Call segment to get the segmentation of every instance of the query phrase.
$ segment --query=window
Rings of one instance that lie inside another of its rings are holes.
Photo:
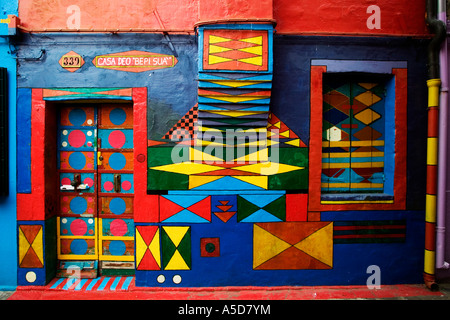
[[[310,139],[310,210],[351,210],[399,208],[405,206],[406,130],[406,68],[390,68],[389,73],[385,71],[387,66],[379,61],[382,72],[368,72],[362,64],[348,72],[342,66],[343,61],[334,62],[330,60],[323,66],[311,66],[311,116]]]
[[[390,76],[365,74],[341,73],[324,74],[323,81],[322,166],[321,191],[323,200],[325,194],[366,193],[383,195],[382,199],[392,199],[392,179],[385,172],[385,164],[391,160],[393,154],[388,151],[393,149],[386,145],[393,142],[386,139],[389,128],[385,129],[386,123],[392,121],[389,111],[385,108],[388,97],[387,88]]]

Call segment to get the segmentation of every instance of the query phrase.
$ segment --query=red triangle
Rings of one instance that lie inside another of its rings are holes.
[[[227,205],[229,202],[229,200],[219,200],[219,202],[223,205]]]
[[[160,198],[160,221],[163,221],[168,218],[185,209],[185,208],[169,200],[162,196]]]
[[[149,245],[153,239],[157,230],[158,230],[158,226],[136,226],[137,229],[139,233],[143,239],[146,244]]]
[[[234,176],[243,175],[247,176],[251,175],[255,176],[260,175],[260,174],[238,170],[232,169],[218,169],[220,170],[211,171],[203,173],[196,174],[196,175],[207,176]]]
[[[147,249],[141,261],[137,267],[137,270],[160,270],[160,268],[157,263],[151,252]]]
[[[253,269],[258,270],[283,270],[306,269],[331,269],[331,267],[312,257],[300,250],[294,247],[290,247],[277,255]]]
[[[303,240],[320,229],[326,226],[330,222],[322,221],[315,222],[309,222],[305,223],[299,222],[286,222],[282,224],[276,223],[258,223],[257,225],[266,231],[286,242],[292,245],[294,245]]]
[[[237,212],[213,212],[219,219],[225,223]]]
[[[147,146],[149,147],[163,144],[167,144],[167,142],[164,142],[152,140],[148,140],[148,144]]]
[[[30,247],[27,252],[22,261],[20,264],[20,267],[23,268],[41,268],[43,267],[42,263],[36,253],[32,247]]]
[[[229,205],[223,205],[219,206],[216,206],[217,208],[225,212],[229,210],[229,209],[233,207],[232,205],[228,206]]]
[[[41,229],[43,227],[40,225],[21,225],[20,228],[22,231],[29,244],[32,244],[35,239],[35,238]]]
[[[211,209],[210,196],[209,196],[204,199],[196,203],[195,203],[186,209],[201,217],[209,221],[211,221]]]

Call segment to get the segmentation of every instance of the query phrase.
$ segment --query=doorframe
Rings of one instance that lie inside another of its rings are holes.
[[[52,173],[46,162],[46,154],[56,154],[56,144],[47,142],[46,137],[54,135],[56,124],[56,116],[53,102],[77,102],[86,101],[99,103],[106,101],[110,102],[127,100],[133,104],[134,176],[134,219],[138,221],[157,222],[159,214],[153,210],[147,212],[148,208],[156,208],[155,198],[147,194],[147,146],[148,142],[147,133],[147,87],[119,88],[63,88],[31,88],[31,108],[30,121],[31,133],[29,138],[30,152],[29,168],[23,168],[30,171],[30,193],[17,193],[17,217],[18,225],[34,222],[40,222],[45,226],[47,221],[55,219],[58,198],[55,192],[56,170]],[[54,277],[56,256],[56,229],[54,223],[50,223],[54,227],[48,228],[44,227],[42,252],[44,263],[44,270],[40,274],[46,278],[29,284],[36,285],[47,283]]]

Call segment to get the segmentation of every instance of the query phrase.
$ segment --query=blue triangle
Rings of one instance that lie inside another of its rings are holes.
[[[187,208],[196,203],[208,197],[207,195],[163,195],[163,197],[185,208]]]
[[[185,209],[161,222],[168,223],[209,223],[211,222],[201,217],[186,209]]]
[[[265,189],[243,181],[237,179],[229,176],[224,177],[219,179],[197,187],[190,190],[221,190],[219,191],[228,190],[234,190],[238,191],[247,190],[265,190]]]
[[[240,194],[242,195],[238,195],[243,198],[261,208],[265,207],[268,204],[283,196],[283,194],[263,194],[253,195]]]
[[[239,222],[248,222],[252,223],[265,222],[282,222],[282,220],[274,216],[268,212],[262,209],[260,209],[244,219]]]

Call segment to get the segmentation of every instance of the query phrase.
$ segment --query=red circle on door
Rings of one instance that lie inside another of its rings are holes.
[[[114,148],[122,148],[124,145],[126,141],[126,139],[125,135],[122,131],[118,130],[114,130],[109,134],[108,141],[110,145]]]

